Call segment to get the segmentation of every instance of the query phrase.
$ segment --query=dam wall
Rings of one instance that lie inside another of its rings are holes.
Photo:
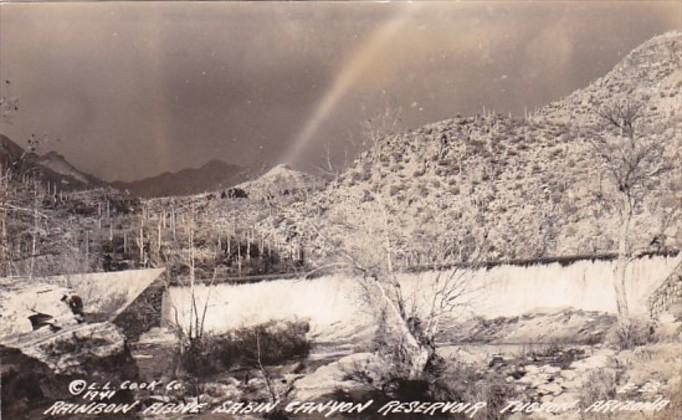
[[[313,279],[286,279],[240,285],[222,284],[210,286],[200,285],[195,286],[195,299],[200,310],[207,301],[206,329],[215,332],[276,320],[306,319],[310,321],[312,330],[329,338],[357,333],[359,329],[371,328],[373,307],[367,307],[358,279],[341,275],[332,275]],[[486,269],[456,272],[457,283],[465,284],[461,301],[463,305],[457,316],[462,318],[474,315],[490,318],[502,316],[514,316],[532,312],[555,312],[569,308],[610,313],[616,313],[614,286],[615,261],[591,260],[580,260],[567,265],[557,263],[525,266],[501,265]],[[652,293],[659,287],[675,268],[681,257],[649,256],[634,261],[628,266],[626,284],[631,314],[644,316],[649,313],[647,301]],[[403,294],[418,310],[426,311],[433,297],[434,285],[439,274],[441,281],[454,271],[407,273],[398,275]],[[188,287],[171,287],[164,296],[163,320],[168,323],[188,323],[191,294]]]

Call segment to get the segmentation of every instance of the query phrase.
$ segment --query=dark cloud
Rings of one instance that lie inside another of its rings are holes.
[[[651,36],[682,26],[679,2],[527,2],[425,3],[414,10],[387,42],[371,53],[362,50],[376,32],[414,5],[403,3],[126,3],[0,4],[0,78],[13,80],[12,94],[20,97],[22,111],[0,129],[21,141],[33,132],[64,140],[54,146],[81,168],[107,179],[133,179],[200,164],[216,157],[240,165],[279,158],[289,148],[347,66],[361,59],[352,81],[316,129],[299,162],[304,166],[311,165],[328,141],[338,157],[350,138],[359,138],[361,122],[389,107],[402,109],[402,127],[414,126],[454,115],[478,112],[483,106],[517,114],[557,99],[608,71],[627,52]]]

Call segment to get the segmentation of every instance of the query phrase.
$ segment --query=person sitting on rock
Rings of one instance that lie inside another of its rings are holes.
[[[81,298],[75,294],[70,295],[64,295],[61,300],[68,304],[72,312],[77,318],[79,322],[83,322],[84,313],[83,310],[83,302]]]

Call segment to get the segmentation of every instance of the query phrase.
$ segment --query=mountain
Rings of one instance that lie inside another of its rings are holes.
[[[40,155],[26,150],[4,135],[0,134],[0,163],[4,170],[10,169],[17,174],[29,174],[53,185],[57,185],[57,189],[69,191],[95,188],[105,186],[104,182],[93,176],[79,170],[72,165],[59,153],[52,151],[44,155]]]
[[[11,166],[14,162],[18,161],[24,154],[24,149],[19,146],[7,137],[7,136],[0,134],[0,164],[2,164],[3,168],[7,168]]]
[[[159,175],[130,182],[115,181],[111,184],[116,188],[129,191],[135,195],[148,198],[155,197],[182,196],[223,189],[233,186],[247,179],[250,174],[249,169],[239,166],[230,164],[217,160],[212,160],[198,168],[192,168],[184,169],[174,173],[166,172]]]
[[[324,184],[323,180],[313,175],[293,169],[286,164],[279,163],[253,179],[249,180],[237,185],[236,187],[246,191],[250,197],[254,199],[263,198],[270,196],[275,196],[295,194],[296,192],[319,188]]]
[[[79,170],[66,160],[64,156],[54,151],[52,151],[37,158],[37,162],[42,166],[54,172],[66,177],[70,177],[85,185],[96,186],[100,186],[104,185],[104,182],[91,175],[90,175]]]
[[[311,249],[309,256],[319,261],[332,254],[338,244],[329,244],[329,238],[345,238],[348,233],[347,220],[365,221],[377,207],[378,197],[393,219],[391,230],[396,233],[394,254],[397,260],[424,263],[424,250],[437,244],[442,249],[461,249],[476,238],[483,238],[485,257],[490,260],[535,258],[556,255],[592,254],[616,251],[619,228],[618,208],[604,203],[600,198],[611,188],[601,161],[596,156],[590,142],[597,136],[612,135],[614,130],[597,114],[599,109],[618,100],[641,101],[641,117],[638,121],[638,135],[658,140],[666,155],[678,154],[682,148],[682,116],[680,98],[682,94],[682,32],[672,32],[653,38],[631,52],[605,76],[524,118],[517,118],[491,113],[469,116],[458,116],[402,133],[388,135],[358,157],[349,169],[319,192],[259,222],[259,229],[288,239],[293,226],[298,226],[300,231],[310,224],[319,228],[295,238]],[[665,245],[682,244],[682,223],[672,223],[661,231],[661,210],[653,201],[636,210],[631,234],[634,249],[646,249],[657,235],[663,234]],[[674,172],[652,175],[648,183],[662,195],[682,197],[682,167]]]

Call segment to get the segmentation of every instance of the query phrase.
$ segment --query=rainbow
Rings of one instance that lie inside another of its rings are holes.
[[[306,147],[310,143],[321,126],[359,78],[365,73],[379,57],[379,53],[395,36],[421,6],[420,4],[411,1],[402,4],[398,12],[369,35],[365,42],[361,43],[350,55],[335,78],[332,84],[322,97],[313,112],[302,127],[288,151],[285,157],[282,161],[289,164],[294,163]]]

